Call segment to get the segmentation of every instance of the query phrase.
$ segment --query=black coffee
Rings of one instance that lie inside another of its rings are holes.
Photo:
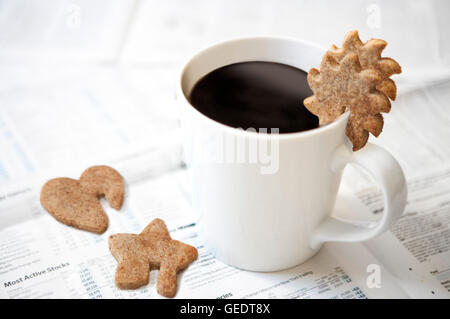
[[[307,110],[303,103],[304,98],[311,96],[312,92],[307,82],[307,74],[303,71],[294,67],[282,64],[270,62],[243,62],[225,66],[217,69],[208,74],[198,81],[192,91],[190,98],[192,105],[202,113],[210,118],[226,125],[246,129],[254,127],[257,131],[261,128],[267,128],[270,133],[270,128],[279,128],[279,133],[287,133],[303,131],[318,127],[318,118]]]

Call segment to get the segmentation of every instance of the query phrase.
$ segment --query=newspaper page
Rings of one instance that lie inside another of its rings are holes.
[[[400,95],[389,116],[385,116],[385,124],[383,132],[378,139],[370,140],[393,154],[400,163],[408,181],[408,201],[403,217],[385,234],[364,244],[394,275],[405,289],[414,296],[432,297],[437,294],[436,290],[446,289],[445,298],[450,298],[449,286],[450,278],[450,256],[449,252],[450,230],[450,210],[449,206],[450,196],[450,172],[448,164],[450,160],[450,150],[448,140],[450,133],[448,105],[450,90],[450,81],[447,80]],[[343,182],[348,189],[357,196],[368,209],[362,209],[356,214],[352,214],[355,210],[348,210],[345,219],[372,222],[377,220],[383,212],[383,197],[378,187],[358,169],[350,166],[344,173]],[[429,278],[430,273],[440,283],[439,288],[432,284],[425,288],[423,282],[432,282]]]
[[[138,233],[154,218],[159,217],[166,221],[172,237],[194,245],[199,251],[199,258],[186,270],[179,275],[177,298],[378,298],[385,297],[408,298],[407,294],[397,285],[395,280],[383,266],[379,269],[384,279],[382,287],[372,286],[368,265],[382,265],[362,244],[326,244],[315,257],[300,266],[279,272],[263,273],[243,271],[226,265],[215,258],[205,247],[197,235],[197,229],[189,201],[190,193],[185,170],[181,169],[159,176],[127,184],[124,205],[120,211],[116,211],[103,202],[103,206],[109,217],[110,224],[107,232],[101,235],[93,234],[65,226],[46,213],[39,203],[39,187],[44,180],[37,179],[34,185],[19,185],[4,188],[0,193],[0,208],[2,225],[0,225],[0,294],[1,298],[159,298],[156,289],[157,271],[151,271],[150,284],[133,291],[121,291],[115,287],[114,276],[117,263],[109,251],[107,241],[109,235],[120,232]],[[129,173],[122,169],[126,179]]]
[[[117,263],[108,250],[108,235],[121,232],[139,233],[154,217],[163,218],[167,223],[173,237],[196,246],[199,251],[199,259],[180,275],[177,297],[196,298],[372,298],[387,296],[404,298],[408,296],[382,266],[380,270],[384,277],[391,278],[389,284],[379,289],[367,282],[371,274],[367,269],[368,265],[382,265],[362,244],[327,244],[313,259],[302,265],[282,272],[266,273],[246,272],[227,266],[212,256],[197,235],[197,228],[190,202],[191,191],[187,181],[178,134],[176,117],[170,107],[161,110],[158,105],[174,103],[167,80],[160,84],[154,82],[151,90],[168,92],[162,96],[155,93],[152,101],[129,82],[126,72],[99,69],[84,76],[65,78],[51,85],[34,85],[16,89],[0,94],[0,101],[4,107],[0,111],[1,156],[0,165],[0,296],[4,298],[145,298],[161,297],[154,290],[158,271],[152,271],[149,285],[135,291],[121,291],[115,287],[114,276]],[[47,179],[59,176],[77,178],[86,167],[99,163],[112,165],[123,175],[126,182],[126,197],[121,211],[115,211],[102,201],[103,206],[109,217],[110,224],[106,233],[98,235],[75,229],[59,223],[42,208],[39,199],[40,189]],[[349,193],[337,203],[341,210],[360,203]],[[138,118],[135,113],[144,114]]]
[[[188,242],[199,249],[199,259],[180,275],[178,297],[195,298],[394,298],[421,297],[425,298],[442,297],[441,284],[435,284],[436,278],[445,283],[445,263],[428,271],[397,257],[396,265],[413,269],[410,273],[416,276],[406,278],[395,268],[383,266],[395,259],[389,258],[369,244],[327,243],[314,258],[296,268],[274,273],[258,273],[241,271],[223,264],[208,252],[197,235],[195,220],[191,211],[189,186],[185,181],[180,140],[176,133],[178,125],[176,118],[169,108],[162,111],[156,107],[161,103],[174,103],[173,98],[155,96],[152,104],[122,76],[122,72],[115,70],[99,70],[88,76],[67,82],[62,80],[57,84],[27,87],[0,94],[3,107],[0,112],[0,133],[2,137],[0,212],[1,216],[0,283],[1,296],[5,298],[97,298],[145,298],[160,297],[155,291],[156,271],[152,272],[149,285],[133,292],[116,290],[114,283],[114,275],[117,264],[107,248],[108,235],[119,232],[140,232],[155,216],[165,219],[174,238]],[[125,206],[118,212],[104,205],[110,220],[108,231],[102,235],[96,235],[70,228],[57,222],[40,207],[39,197],[40,188],[46,180],[58,176],[77,177],[87,166],[99,163],[111,164],[121,172],[127,182]],[[355,220],[349,213],[366,209],[354,196],[350,188],[342,187],[336,206],[336,215],[363,223],[377,218],[377,214],[358,215]],[[343,176],[347,183],[353,178],[361,183],[370,183],[357,172],[354,176]],[[372,275],[370,265],[378,268],[381,275],[380,285]],[[133,112],[146,112],[145,123],[134,122],[145,120],[132,116]],[[154,90],[171,91],[167,84],[154,84]],[[401,149],[390,149],[402,161]],[[421,159],[438,161],[426,153]],[[410,165],[402,163],[406,171],[417,162],[411,161]],[[364,193],[356,192],[360,199],[364,199]],[[418,195],[428,190],[417,188]],[[439,276],[426,275],[436,270]],[[61,110],[61,104],[71,106]],[[163,141],[157,136],[166,136]],[[412,223],[422,221],[411,219]]]
[[[437,290],[446,290],[442,298],[450,298],[450,168],[445,168],[429,174],[411,179],[408,184],[408,203],[404,215],[392,226],[390,231],[364,244],[394,275],[407,292],[414,296],[422,296],[428,292],[429,297],[438,294]],[[383,210],[383,198],[377,189],[369,188],[358,192],[357,196],[366,204],[372,214],[377,215],[381,214]],[[430,275],[434,276],[436,280],[442,287],[433,284],[427,286],[426,282],[431,282]]]

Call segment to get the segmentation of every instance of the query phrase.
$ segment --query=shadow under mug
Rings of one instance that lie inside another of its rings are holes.
[[[198,217],[199,235],[204,246],[223,262],[242,269],[257,271],[277,271],[295,266],[305,261],[317,253],[323,243],[328,241],[351,242],[368,240],[387,230],[390,225],[402,215],[405,206],[407,193],[404,175],[397,161],[386,150],[369,143],[361,150],[353,152],[345,133],[349,114],[345,113],[334,122],[318,128],[302,132],[283,134],[267,134],[241,130],[224,125],[203,115],[190,104],[189,95],[196,82],[211,71],[229,64],[248,61],[262,61],[283,63],[306,71],[319,65],[325,50],[305,41],[284,38],[254,37],[226,41],[207,48],[194,55],[184,66],[179,75],[177,92],[184,135],[184,149],[192,185],[192,206]],[[354,225],[331,217],[344,168],[349,162],[364,168],[380,186],[384,195],[384,214],[376,225],[370,228]],[[275,164],[269,167],[268,162],[251,155],[260,147],[264,149]],[[239,160],[227,153],[236,146],[243,155]]]

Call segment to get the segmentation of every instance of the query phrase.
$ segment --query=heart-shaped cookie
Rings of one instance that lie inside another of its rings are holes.
[[[116,209],[120,209],[123,201],[124,187],[123,179],[119,173],[111,167],[105,166],[93,166],[84,171],[79,180],[68,178],[56,178],[48,181],[43,187],[41,191],[40,201],[44,208],[56,219],[66,225],[92,232],[98,233],[102,233],[108,228],[108,218],[99,201],[101,197],[105,196],[109,204]]]

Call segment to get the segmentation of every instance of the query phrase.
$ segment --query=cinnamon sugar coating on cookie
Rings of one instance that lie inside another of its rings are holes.
[[[160,219],[154,219],[139,235],[133,234],[118,234],[110,236],[109,241],[109,247],[112,254],[119,263],[116,272],[115,281],[118,288],[123,289],[135,289],[147,284],[149,280],[149,273],[150,269],[159,269],[157,284],[157,290],[160,295],[167,297],[171,297],[175,296],[177,288],[177,273],[182,270],[188,267],[193,261],[197,259],[198,253],[196,248],[187,244],[172,239],[164,222]]]
[[[108,219],[97,198],[81,186],[78,180],[67,178],[56,178],[47,182],[42,188],[40,200],[45,209],[57,220],[69,226],[96,233],[102,233],[107,229],[108,223]]]
[[[69,226],[88,231],[101,234],[106,231],[108,224],[108,218],[99,201],[100,197],[105,196],[112,207],[116,209],[120,208],[123,200],[124,188],[123,180],[119,173],[110,167],[104,166],[94,166],[86,170],[82,175],[79,180],[68,178],[56,178],[48,181],[41,190],[40,200],[43,207],[57,220]]]
[[[389,79],[390,76],[401,73],[401,67],[394,59],[387,57],[382,57],[381,54],[387,45],[387,42],[381,39],[371,39],[364,44],[360,39],[357,30],[352,30],[345,37],[342,48],[332,45],[332,48],[328,52],[336,61],[340,62],[347,53],[354,53],[358,55],[361,66],[364,69],[372,68],[380,72],[382,79],[376,87],[376,89],[383,93],[392,100],[395,100],[397,91],[395,83],[393,80]]]
[[[352,142],[354,151],[361,149],[367,142],[370,133],[377,137],[381,133],[384,122],[381,112],[389,113],[391,106],[389,99],[395,100],[396,94],[396,85],[389,77],[393,74],[402,72],[399,64],[391,58],[381,57],[381,53],[387,44],[384,40],[372,39],[363,44],[359,38],[357,31],[353,31],[347,34],[342,49],[333,45],[331,49],[327,51],[321,62],[319,70],[314,68],[308,72],[308,83],[315,94],[303,101],[309,111],[318,116],[320,125],[324,125],[333,121],[347,110],[351,112],[346,130],[346,134]]]
[[[85,170],[80,177],[80,182],[82,186],[91,191],[99,198],[105,196],[110,206],[116,209],[120,209],[123,201],[124,189],[124,184],[122,176],[114,169],[108,166],[94,166]]]

